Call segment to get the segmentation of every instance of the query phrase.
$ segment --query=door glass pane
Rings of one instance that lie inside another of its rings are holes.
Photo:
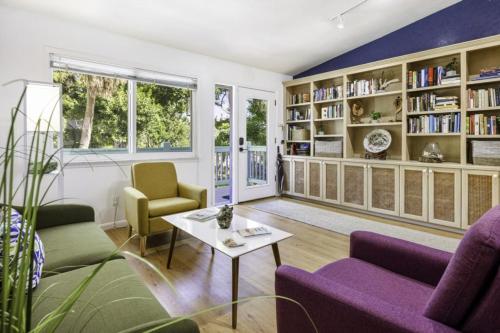
[[[215,148],[214,164],[215,192],[215,204],[219,205],[232,203],[232,171],[231,136],[233,92],[233,88],[229,86],[216,85],[215,90],[215,102],[213,112],[215,136],[214,140]]]
[[[255,99],[247,99],[246,104],[246,126],[247,158],[247,186],[260,185],[268,183],[267,172],[267,118],[268,104],[267,100]]]

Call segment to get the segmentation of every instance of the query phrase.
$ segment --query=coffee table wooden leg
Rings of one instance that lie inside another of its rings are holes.
[[[215,250],[212,246],[211,248],[211,254],[214,255],[215,254]]]
[[[170,267],[171,262],[175,245],[176,238],[177,236],[178,228],[174,226],[172,232],[169,251],[167,263],[167,269],[171,268]]]
[[[232,302],[234,302],[238,300],[238,288],[239,266],[239,257],[237,257],[232,259]],[[232,306],[232,328],[236,330],[237,322],[237,303],[233,303]]]
[[[275,243],[273,245],[272,243],[272,248],[276,264],[277,268],[278,267],[281,265],[281,261],[280,256],[278,245],[279,244]]]

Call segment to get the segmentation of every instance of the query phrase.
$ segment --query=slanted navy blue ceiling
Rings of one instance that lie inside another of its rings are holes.
[[[500,34],[500,0],[464,0],[426,17],[378,39],[329,60],[294,76],[294,78],[298,78],[362,64],[421,51],[494,35]],[[353,28],[346,25],[346,29]]]

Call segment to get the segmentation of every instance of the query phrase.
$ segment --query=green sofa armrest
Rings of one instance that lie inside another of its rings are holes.
[[[192,185],[180,182],[178,182],[178,186],[179,196],[185,198],[194,200],[198,202],[199,204],[199,208],[206,208],[207,206],[207,189],[200,186]]]
[[[125,213],[128,224],[142,236],[147,236],[149,233],[149,202],[147,197],[143,193],[136,189],[132,187],[124,187]]]
[[[37,215],[37,229],[41,229],[76,223],[89,222],[95,222],[95,217],[94,210],[91,206],[74,204],[53,204],[55,205],[40,206]]]

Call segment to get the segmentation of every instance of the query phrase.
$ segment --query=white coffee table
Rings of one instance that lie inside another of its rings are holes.
[[[212,247],[212,255],[216,249],[232,259],[232,301],[235,302],[238,298],[239,257],[243,255],[270,245],[272,248],[277,267],[281,265],[278,243],[279,242],[293,236],[293,234],[265,225],[244,217],[234,214],[230,229],[221,229],[218,225],[215,219],[203,222],[194,221],[185,217],[194,211],[180,213],[161,217],[173,226],[172,236],[167,263],[167,269],[170,268],[176,237],[179,229],[185,232]],[[263,226],[269,230],[272,234],[243,238],[235,231],[241,229],[258,227]],[[230,237],[238,241],[243,240],[246,244],[240,247],[230,248],[224,245],[223,241]],[[233,303],[232,308],[232,327],[236,329],[237,321],[237,303]]]

